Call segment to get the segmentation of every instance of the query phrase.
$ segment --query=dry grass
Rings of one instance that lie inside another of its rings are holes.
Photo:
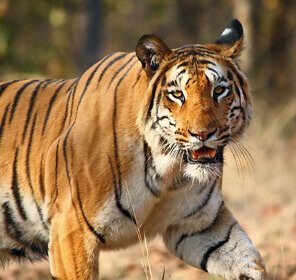
[[[285,138],[286,129],[296,117],[295,103],[291,102],[284,110],[274,112],[266,123],[259,121],[259,117],[254,116],[256,121],[249,131],[243,144],[253,158],[253,164],[249,160],[245,150],[236,149],[236,154],[242,154],[235,160],[229,151],[226,155],[226,164],[224,178],[224,196],[229,207],[248,233],[256,246],[257,246],[266,262],[271,280],[296,280],[296,135],[289,132],[289,137]],[[219,279],[186,265],[168,253],[159,239],[149,244],[149,253],[145,237],[140,235],[141,244],[124,251],[103,253],[100,258],[101,266],[101,277],[105,280],[117,279],[142,280],[167,280],[198,279],[202,280]],[[46,262],[33,265],[12,265],[9,270],[0,272],[0,279],[11,280],[22,279],[50,279]],[[296,133],[296,129],[291,131]]]

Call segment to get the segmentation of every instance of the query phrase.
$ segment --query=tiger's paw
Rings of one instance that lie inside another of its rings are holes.
[[[239,280],[252,280],[261,279],[259,280],[263,279],[261,280],[269,279],[264,277],[256,278],[250,277],[245,275],[241,275],[239,278]]]
[[[253,267],[249,267],[244,269],[246,271],[241,272],[240,276],[236,279],[243,280],[267,280],[269,279],[265,269],[264,265],[257,265]]]
[[[219,275],[228,280],[269,280],[265,267],[265,266],[261,258],[250,258],[249,261],[245,262],[240,262],[239,260],[228,262],[229,266],[224,262],[224,265],[219,265],[219,270],[210,269],[209,272],[214,274]],[[216,265],[216,269],[218,268],[217,263]]]
[[[266,273],[261,273],[255,272],[257,273],[251,273],[250,275],[242,274],[240,275],[238,279],[241,280],[267,280],[269,279]]]

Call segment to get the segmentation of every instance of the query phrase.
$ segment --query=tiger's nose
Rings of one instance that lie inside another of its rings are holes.
[[[214,135],[217,129],[215,128],[211,129],[202,131],[193,132],[195,133],[190,132],[191,135],[197,138],[201,141],[205,141],[211,137],[213,135]]]

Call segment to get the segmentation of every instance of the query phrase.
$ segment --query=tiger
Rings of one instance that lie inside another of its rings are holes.
[[[64,280],[83,279],[93,280],[99,278],[99,265],[98,258],[101,251],[125,248],[139,241],[139,235],[150,239],[160,234],[171,253],[189,265],[226,279],[268,279],[264,261],[241,226],[227,207],[222,196],[223,155],[226,145],[240,140],[250,122],[252,114],[252,102],[247,81],[239,66],[239,57],[243,48],[243,26],[237,19],[233,19],[214,43],[186,45],[172,50],[157,35],[145,35],[138,41],[134,53],[120,52],[108,55],[92,66],[78,79],[32,79],[16,80],[0,83],[0,261],[2,265],[14,261],[26,259],[33,261],[48,257],[52,279]]]

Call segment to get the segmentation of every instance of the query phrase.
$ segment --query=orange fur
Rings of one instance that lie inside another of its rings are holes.
[[[131,200],[135,202],[142,191],[133,186],[131,182],[136,185],[143,181],[144,171],[138,172],[140,160],[148,162],[152,156],[144,155],[140,147],[145,141],[146,126],[152,104],[156,100],[171,112],[170,116],[176,123],[176,139],[184,142],[189,141],[190,134],[215,128],[221,133],[226,124],[230,106],[235,97],[235,84],[239,83],[244,96],[244,109],[250,105],[247,84],[231,57],[241,46],[241,42],[231,49],[217,45],[192,46],[174,50],[170,50],[154,36],[152,42],[158,55],[153,62],[160,65],[151,65],[146,51],[139,46],[136,57],[135,53],[117,53],[103,59],[86,71],[81,78],[73,80],[37,81],[24,80],[0,85],[0,119],[1,123],[0,146],[0,182],[1,192],[10,195],[6,209],[9,217],[25,224],[19,230],[29,231],[28,227],[35,228],[38,218],[29,212],[36,208],[40,216],[38,221],[43,223],[42,233],[35,232],[25,241],[14,235],[7,222],[5,231],[19,253],[38,258],[38,249],[31,248],[30,244],[49,243],[49,256],[51,272],[55,279],[98,279],[97,259],[99,250],[125,247],[137,241],[135,224],[152,236],[161,231],[172,205],[167,203],[175,180],[178,176],[180,159],[164,172],[161,176],[159,192],[147,200],[140,201],[133,210],[125,196],[130,195]],[[210,96],[213,86],[205,73],[206,65],[202,65],[197,61],[206,59],[221,66],[225,74],[229,70],[233,77],[231,83],[232,91],[220,105]],[[167,90],[174,67],[186,62],[185,68],[190,79],[186,85],[187,101],[181,106],[168,98]],[[122,217],[117,220],[125,224],[120,229],[116,229],[117,215],[108,221],[109,216],[120,210]],[[239,137],[249,121],[246,117],[232,138]],[[206,227],[210,222],[206,220],[199,227]],[[116,207],[108,212],[115,200]],[[165,147],[158,152],[165,155]],[[26,199],[31,202],[31,206],[25,203]],[[7,248],[11,254],[14,258],[12,249]],[[0,249],[0,255],[6,250]]]

